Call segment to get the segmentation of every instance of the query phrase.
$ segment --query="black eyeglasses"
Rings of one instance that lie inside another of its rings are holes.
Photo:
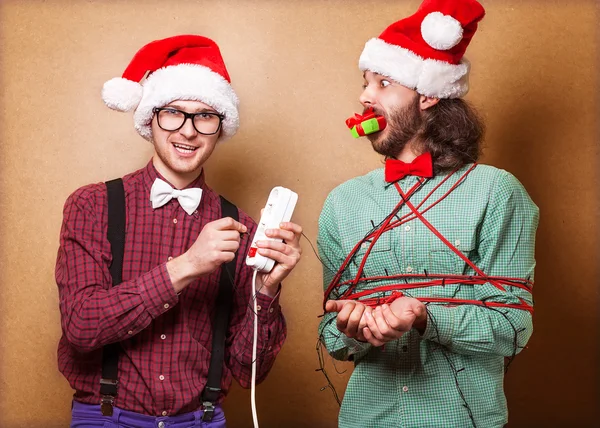
[[[205,135],[213,135],[219,132],[224,116],[220,114],[212,112],[207,112],[189,113],[170,107],[159,108],[155,107],[152,112],[156,114],[158,126],[163,130],[171,132],[176,131],[182,128],[187,120],[191,119],[194,129],[199,133]]]

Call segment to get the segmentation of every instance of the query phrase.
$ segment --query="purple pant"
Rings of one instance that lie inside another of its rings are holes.
[[[94,428],[98,427],[109,428],[222,428],[226,428],[226,423],[224,413],[220,406],[216,406],[212,421],[208,422],[202,422],[203,411],[199,410],[194,412],[182,414],[174,416],[156,417],[150,416],[115,408],[112,416],[102,416],[100,409],[100,405],[91,405],[73,401],[71,428]]]

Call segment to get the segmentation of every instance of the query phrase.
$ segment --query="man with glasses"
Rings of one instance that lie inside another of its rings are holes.
[[[58,347],[59,368],[75,391],[71,427],[112,426],[158,427],[225,427],[225,419],[220,405],[234,376],[243,387],[250,387],[254,315],[251,298],[258,299],[258,334],[257,383],[265,379],[285,339],[286,327],[279,305],[280,283],[299,262],[301,228],[293,223],[282,223],[279,229],[267,230],[267,236],[284,240],[259,242],[259,253],[277,261],[270,274],[259,273],[253,290],[252,271],[243,261],[256,225],[249,216],[218,196],[206,183],[203,167],[218,142],[233,137],[239,126],[238,101],[217,44],[201,36],[178,36],[149,43],[136,54],[122,76],[104,84],[103,99],[111,109],[134,112],[134,125],[139,134],[153,144],[156,151],[147,166],[116,181],[83,186],[70,196],[65,205],[56,269],[63,334]],[[222,347],[216,348],[217,326],[224,325]],[[124,213],[119,202],[117,188],[123,191]],[[220,293],[229,286],[229,301]]]

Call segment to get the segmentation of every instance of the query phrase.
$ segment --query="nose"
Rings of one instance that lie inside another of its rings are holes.
[[[193,120],[189,117],[187,118],[186,118],[184,123],[182,127],[179,129],[179,133],[181,134],[188,139],[190,139],[194,138],[197,134],[197,132],[193,125]]]
[[[367,85],[359,97],[359,102],[366,108],[371,107],[374,105],[375,101],[374,95],[370,85]]]

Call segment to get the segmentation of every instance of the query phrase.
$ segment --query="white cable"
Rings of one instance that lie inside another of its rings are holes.
[[[252,362],[251,389],[251,404],[254,427],[259,428],[256,406],[255,394],[256,384],[256,376],[257,354],[258,330],[258,318],[256,288],[256,279],[258,271],[254,270],[252,282],[251,297],[253,301],[254,313],[254,326],[253,339]]]

